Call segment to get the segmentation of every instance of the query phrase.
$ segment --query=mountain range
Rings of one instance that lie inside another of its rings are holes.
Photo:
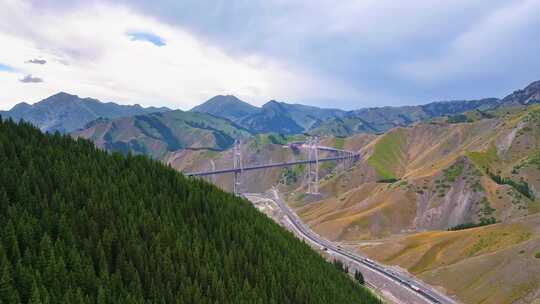
[[[536,81],[522,90],[518,90],[502,99],[492,98],[436,102],[415,106],[383,107],[347,111],[280,102],[272,100],[260,107],[256,107],[231,95],[218,95],[188,111],[177,110],[173,111],[167,108],[144,108],[138,105],[129,106],[112,103],[103,103],[93,98],[83,98],[62,92],[49,97],[33,105],[21,103],[6,112],[0,112],[2,116],[30,122],[44,131],[57,131],[71,133],[78,137],[90,138],[100,146],[107,149],[146,154],[159,158],[178,149],[199,149],[222,150],[229,148],[237,137],[242,138],[258,134],[271,133],[290,135],[300,134],[326,136],[346,137],[361,133],[381,134],[395,127],[406,126],[444,116],[448,116],[456,120],[471,120],[460,116],[471,111],[489,117],[486,113],[499,108],[523,107],[540,101],[540,81]]]
[[[404,126],[442,116],[451,116],[473,110],[485,111],[499,107],[522,106],[540,102],[540,80],[532,83],[524,89],[516,91],[502,99],[494,98],[488,98],[476,100],[460,100],[433,102],[419,106],[379,107],[347,111],[336,109],[330,109],[280,102],[273,100],[268,102],[259,108],[251,105],[233,96],[217,96],[190,110],[196,112],[202,112],[228,119],[245,128],[255,133],[273,133],[290,134],[307,133],[313,135],[331,135],[345,137],[360,133],[382,133],[395,127]]]
[[[526,88],[515,92],[502,99],[490,98],[475,100],[461,100],[429,103],[424,105],[411,106],[371,108],[351,111],[320,108],[271,100],[259,108],[230,95],[219,95],[188,111],[177,110],[158,114],[154,113],[113,119],[102,119],[91,123],[73,133],[74,136],[92,139],[100,147],[113,150],[146,154],[162,160],[178,150],[195,149],[226,150],[233,144],[235,137],[240,139],[259,134],[276,133],[290,136],[300,134],[326,136],[348,137],[359,133],[380,134],[393,128],[413,125],[419,122],[437,119],[444,115],[453,121],[472,121],[474,117],[468,117],[464,114],[481,118],[491,117],[489,112],[501,108],[509,108],[524,107],[539,101],[540,86],[535,82]]]
[[[60,92],[32,105],[23,102],[16,105],[9,111],[0,111],[0,116],[17,120],[24,120],[33,124],[43,131],[50,132],[58,131],[62,133],[69,133],[82,127],[87,123],[100,118],[115,118],[155,112],[160,112],[169,111],[170,109],[164,107],[158,108],[153,107],[145,108],[138,105],[121,105],[110,102],[104,103],[92,98],[83,98],[63,92]]]

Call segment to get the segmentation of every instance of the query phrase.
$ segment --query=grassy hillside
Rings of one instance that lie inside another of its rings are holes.
[[[174,170],[145,157],[110,154],[96,148],[91,142],[58,135],[45,135],[29,125],[0,121],[0,221],[4,225],[0,233],[0,303],[302,303],[378,303],[376,299],[300,241],[254,209],[249,202],[224,192],[205,182],[185,178]]]
[[[472,229],[456,231],[425,232],[396,238],[373,245],[361,246],[361,251],[387,264],[398,265],[406,269],[432,284],[442,286],[451,294],[457,294],[464,303],[530,303],[540,298],[540,263],[535,254],[540,251],[540,215],[534,215],[515,221]]]

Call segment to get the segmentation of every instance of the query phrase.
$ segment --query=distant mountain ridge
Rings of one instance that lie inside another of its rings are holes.
[[[315,126],[307,132],[316,135],[332,135],[344,137],[359,133],[382,133],[396,127],[403,126],[407,126],[417,122],[441,116],[446,116],[458,114],[472,110],[486,110],[494,108],[499,104],[499,100],[495,98],[488,98],[477,100],[462,100],[438,102],[434,102],[423,105],[415,106],[388,107],[372,108],[363,109],[346,112],[343,116],[325,121]]]
[[[398,126],[406,126],[416,122],[437,117],[458,114],[475,109],[486,110],[496,107],[499,103],[499,98],[489,98],[477,100],[463,100],[436,102],[416,106],[384,107],[367,108],[363,109],[348,111],[315,107],[298,104],[292,104],[271,100],[259,108],[251,105],[233,96],[217,96],[194,108],[190,111],[207,113],[220,117],[226,118],[255,133],[273,133],[290,134],[307,133],[315,135],[333,135],[342,137],[364,132],[371,133],[381,133]]]
[[[502,99],[492,98],[469,100],[438,101],[416,106],[394,106],[366,108],[350,111],[322,108],[297,104],[293,104],[271,100],[259,108],[251,105],[233,96],[217,96],[194,108],[190,111],[203,112],[232,120],[239,125],[256,133],[273,133],[290,134],[307,133],[313,135],[330,135],[344,137],[359,133],[382,133],[396,127],[405,126],[442,116],[452,116],[475,110],[486,111],[502,107],[520,107],[540,102],[540,80],[530,84],[524,89],[515,91]]]
[[[88,123],[99,118],[113,118],[158,112],[171,111],[165,107],[158,108],[154,107],[144,108],[139,105],[121,105],[110,102],[104,103],[96,99],[90,98],[81,98],[76,95],[60,92],[36,103],[32,105],[24,102],[16,105],[9,111],[0,111],[2,117],[18,120],[22,119],[33,124],[38,127],[43,131],[50,132],[58,131],[64,133],[68,133],[83,127]]]

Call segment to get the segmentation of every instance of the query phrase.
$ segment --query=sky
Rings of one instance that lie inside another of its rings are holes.
[[[218,94],[231,94],[258,106],[272,99],[293,103],[348,109],[378,106],[414,105],[433,101],[504,96],[540,78],[540,0],[415,0],[401,1],[379,0],[346,1],[324,0],[301,1],[297,0],[115,0],[0,0],[0,109],[6,110],[20,102],[34,103],[60,91],[125,104],[138,104],[187,110]]]

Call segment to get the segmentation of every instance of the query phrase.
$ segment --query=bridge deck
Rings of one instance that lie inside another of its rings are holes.
[[[241,169],[239,168],[234,168],[211,171],[195,172],[184,173],[184,175],[189,176],[202,176],[222,174],[256,170],[277,167],[282,167],[291,166],[299,164],[315,163],[315,160],[302,160],[300,161],[288,162],[274,163],[245,167]],[[341,160],[352,158],[358,158],[360,154],[354,154],[352,155],[335,157],[321,158],[317,161],[321,162]]]

